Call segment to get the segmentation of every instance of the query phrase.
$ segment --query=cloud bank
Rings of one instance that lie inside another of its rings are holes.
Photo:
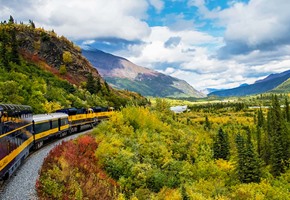
[[[26,22],[31,18],[37,26],[50,30],[53,29],[56,33],[68,37],[84,47],[101,49],[127,58],[138,65],[151,68],[172,76],[185,80],[198,89],[211,88],[225,88],[238,86],[244,83],[253,83],[256,79],[265,77],[267,74],[281,72],[290,69],[290,0],[250,0],[228,1],[224,4],[215,1],[205,0],[172,0],[168,1],[162,0],[87,0],[83,1],[75,0],[68,1],[54,0],[23,1],[19,0],[0,0],[0,20],[6,20],[11,15],[18,21]]]

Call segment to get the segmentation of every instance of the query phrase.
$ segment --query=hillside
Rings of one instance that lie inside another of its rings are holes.
[[[138,66],[124,58],[115,56],[101,51],[100,50],[88,51],[83,50],[83,55],[97,68],[99,72],[104,78],[104,79],[114,87],[120,89],[124,89],[132,91],[137,92],[145,96],[173,97],[203,97],[204,95],[195,89],[186,82],[158,72],[152,70],[144,67]]]
[[[46,31],[39,28],[35,28],[34,24],[27,25],[23,24],[17,24],[12,21],[7,23],[1,23],[0,28],[0,88],[6,88],[0,90],[0,102],[5,103],[26,104],[31,105],[36,113],[49,112],[64,107],[113,106],[117,108],[133,101],[137,103],[146,104],[146,99],[138,94],[126,91],[119,91],[112,88],[104,81],[98,72],[81,53],[80,48],[75,45],[63,36],[59,37],[52,31]]]
[[[272,90],[271,91],[271,92],[278,93],[290,93],[290,78],[284,82],[280,85]]]
[[[255,94],[259,94],[272,91],[279,91],[274,88],[280,88],[281,93],[282,92],[286,92],[290,90],[287,88],[287,84],[283,86],[282,86],[284,82],[288,80],[290,77],[290,70],[284,72],[276,74],[272,74],[268,76],[264,79],[256,81],[254,84],[247,85],[243,85],[239,87],[235,88],[217,91],[210,93],[209,96],[214,96],[212,95],[225,97],[226,96],[243,96]]]

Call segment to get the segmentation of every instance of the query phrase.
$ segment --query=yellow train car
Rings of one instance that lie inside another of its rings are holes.
[[[49,114],[43,114],[33,115],[33,122],[32,120],[33,127],[33,131],[35,146],[36,149],[40,148],[43,144],[43,142],[51,138],[56,137],[64,136],[68,133],[69,129],[68,115],[64,113],[51,113]]]
[[[0,104],[0,179],[7,179],[17,168],[21,163],[29,154],[30,149],[33,145],[34,138],[32,132],[32,125],[31,121],[32,117],[32,110],[30,106],[26,106],[9,104]]]
[[[68,114],[68,119],[70,127],[70,132],[77,132],[86,127],[86,125],[92,127],[97,124],[101,121],[110,117],[112,109],[114,108],[111,108],[93,107],[95,108],[79,108],[81,109],[74,108],[70,108],[62,109],[55,111],[58,113],[63,113]]]
[[[97,124],[101,121],[109,118],[113,112],[113,108],[107,108],[97,107],[85,109],[85,108],[78,109],[74,108],[63,109],[56,111],[56,113],[32,115],[32,109],[30,106],[6,104],[0,104],[0,179],[6,179],[16,170],[29,154],[32,149],[38,149],[47,141],[51,139],[58,138],[74,132],[78,132],[86,128],[90,128]]]

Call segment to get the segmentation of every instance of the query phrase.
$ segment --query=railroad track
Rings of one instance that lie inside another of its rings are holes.
[[[3,200],[38,200],[36,193],[35,186],[36,181],[38,177],[38,173],[41,168],[44,159],[50,151],[52,149],[63,141],[71,140],[81,135],[91,132],[91,128],[90,130],[86,130],[82,132],[71,135],[48,143],[40,149],[30,154],[28,157],[15,173],[8,180],[4,181],[0,181],[0,199]]]

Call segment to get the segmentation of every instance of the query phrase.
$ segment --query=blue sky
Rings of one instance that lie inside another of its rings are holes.
[[[0,17],[1,21],[8,19],[10,14],[18,21],[27,22],[30,18],[35,22],[36,26],[55,31],[57,34],[65,36],[84,48],[96,48],[128,59],[138,65],[156,70],[169,75],[185,80],[200,91],[206,88],[228,88],[238,86],[244,83],[252,83],[256,80],[264,77],[269,74],[285,71],[290,68],[290,0],[284,0],[82,0],[72,0],[68,1],[60,0],[29,0],[25,1],[17,0],[0,0]]]

